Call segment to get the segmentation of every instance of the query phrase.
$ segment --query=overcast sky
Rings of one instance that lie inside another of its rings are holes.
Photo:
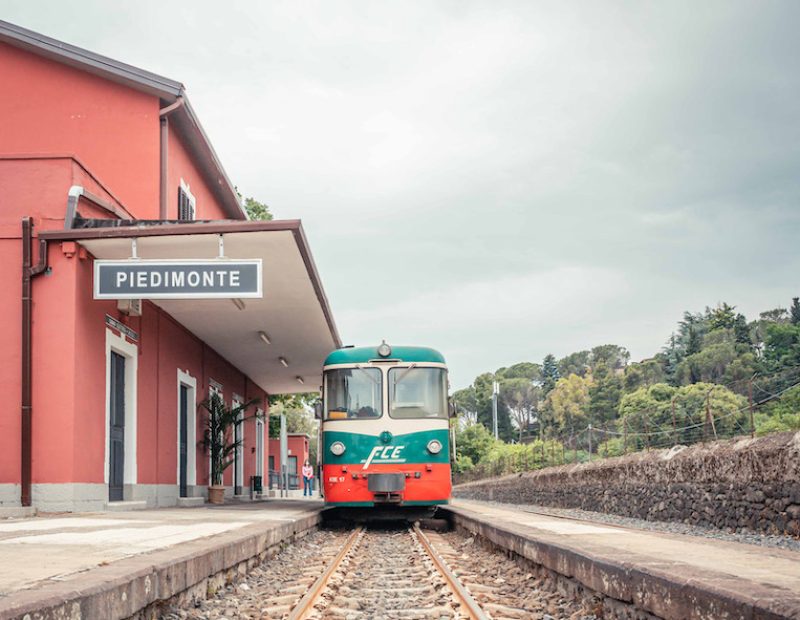
[[[651,356],[662,346],[684,309],[701,310],[724,299],[751,317],[800,294],[800,2],[791,2],[320,2],[0,1],[1,18],[183,82],[230,177],[243,193],[268,203],[278,218],[302,218],[344,341],[355,344],[425,344],[441,349],[451,365],[453,388],[465,387],[479,372],[606,343],[628,346],[634,360]]]

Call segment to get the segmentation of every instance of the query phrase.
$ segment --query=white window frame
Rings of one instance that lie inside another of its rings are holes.
[[[103,478],[105,485],[109,484],[110,462],[109,444],[110,438],[110,368],[112,351],[125,357],[125,424],[123,485],[137,484],[137,393],[138,361],[138,346],[128,341],[124,336],[118,335],[108,327],[106,330],[105,351],[106,362],[105,367],[105,425],[104,470]]]
[[[197,219],[196,200],[195,196],[191,193],[190,189],[189,184],[185,182],[182,177],[180,180],[180,189],[186,196],[188,200],[192,210],[192,215],[191,219],[181,220],[180,215],[180,196],[179,194],[178,207],[178,219],[182,221],[193,221]]]
[[[180,389],[181,385],[188,387],[187,444],[187,486],[192,487],[197,486],[197,473],[196,469],[197,457],[197,407],[196,403],[197,381],[188,371],[184,371],[179,368],[177,369],[176,422],[177,435],[176,442],[177,449],[176,468],[176,485],[180,486]]]

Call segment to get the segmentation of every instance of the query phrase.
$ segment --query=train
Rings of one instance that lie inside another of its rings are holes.
[[[427,515],[432,515],[438,505],[449,503],[451,491],[450,420],[454,412],[448,397],[448,369],[443,355],[435,349],[415,346],[391,346],[384,341],[379,346],[341,348],[330,353],[324,361],[321,405],[317,415],[321,418],[319,455],[323,496],[327,506],[354,514]]]

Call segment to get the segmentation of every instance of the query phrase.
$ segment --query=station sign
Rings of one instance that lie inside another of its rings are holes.
[[[262,298],[262,259],[235,260],[229,259],[195,260],[161,260],[130,259],[126,260],[94,260],[94,299],[171,299]]]

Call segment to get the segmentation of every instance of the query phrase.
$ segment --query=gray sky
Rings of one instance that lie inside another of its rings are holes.
[[[244,193],[269,203],[277,218],[302,218],[343,338],[349,343],[427,344],[441,349],[451,365],[453,387],[464,387],[478,372],[611,342],[629,347],[634,360],[650,356],[662,346],[684,309],[699,310],[724,299],[751,317],[800,293],[800,173],[800,36],[800,2],[243,2],[54,2],[0,0],[1,18],[182,81],[231,178]]]

